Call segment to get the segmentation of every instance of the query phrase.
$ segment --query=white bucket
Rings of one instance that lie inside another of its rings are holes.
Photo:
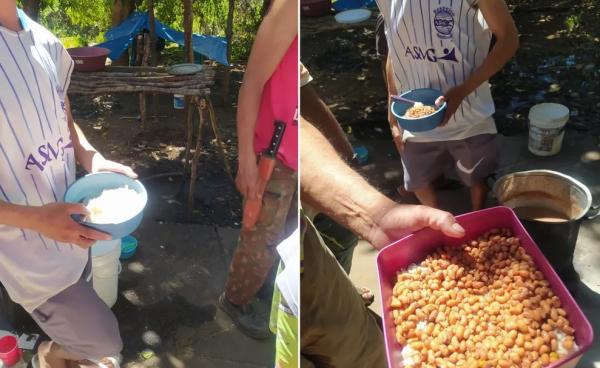
[[[118,276],[121,270],[121,266],[119,259],[121,252],[121,239],[107,241],[98,241],[92,248],[92,266],[93,288],[101,299],[111,308],[116,303],[118,292]]]
[[[534,154],[540,156],[549,156],[557,154],[560,152],[564,135],[564,128],[569,118],[569,109],[563,105],[555,103],[542,103],[532,107],[529,112],[529,151]]]
[[[175,94],[174,97],[174,109],[184,109],[185,105],[185,96],[183,95]]]

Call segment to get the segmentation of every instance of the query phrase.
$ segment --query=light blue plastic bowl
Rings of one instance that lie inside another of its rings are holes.
[[[423,132],[432,130],[439,126],[443,120],[447,105],[445,102],[432,114],[419,119],[408,119],[403,117],[406,112],[414,104],[398,100],[393,100],[391,107],[392,113],[395,116],[400,127],[410,132]],[[435,101],[443,94],[439,91],[434,89],[425,88],[412,90],[403,93],[399,96],[415,101],[423,103],[425,105],[435,106]]]
[[[143,217],[143,211],[147,202],[147,193],[145,187],[137,180],[132,179],[124,175],[110,172],[102,172],[84,176],[69,186],[64,196],[64,201],[68,203],[81,203],[85,204],[91,199],[100,195],[103,190],[108,189],[114,189],[126,186],[134,190],[143,196],[144,207],[138,214],[126,221],[121,223],[107,224],[96,224],[85,221],[81,221],[81,216],[74,216],[74,219],[84,225],[109,234],[115,239],[122,238],[130,234],[137,229]]]

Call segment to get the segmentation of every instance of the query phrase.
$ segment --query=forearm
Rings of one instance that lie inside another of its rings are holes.
[[[398,93],[395,79],[391,61],[389,54],[386,63],[386,72],[388,95],[387,94],[388,104],[388,120],[393,138],[397,137],[402,136],[402,131],[398,125],[396,124],[396,120],[391,113],[392,95],[397,95]]]
[[[300,153],[302,171],[300,176],[302,201],[319,211],[326,214],[339,223],[363,238],[368,239],[377,223],[381,214],[396,204],[373,188],[360,176],[344,163],[326,139],[312,124],[301,118],[301,127],[300,141],[303,148]]]
[[[256,123],[258,116],[260,104],[260,99],[262,94],[263,86],[254,82],[250,82],[242,85],[239,92],[237,114],[238,152],[240,156],[246,156],[254,153],[254,138]]]
[[[354,150],[341,126],[331,111],[319,96],[315,90],[311,85],[307,85],[301,88],[301,111],[302,117],[318,128],[331,143],[337,152],[344,160],[348,161],[352,159],[354,154]]]
[[[518,47],[518,37],[515,33],[502,38],[499,38],[493,48],[484,61],[478,68],[476,68],[463,85],[465,95],[468,95],[477,89],[481,85],[490,79],[494,75],[503,68],[506,63],[514,56]]]
[[[71,111],[70,103],[67,97],[65,102],[67,113],[68,123],[71,139],[73,145],[76,161],[88,172],[92,172],[93,162],[94,160],[103,159],[102,155],[97,152],[95,148],[91,145],[78,125],[74,121]]]
[[[23,228],[32,229],[35,217],[35,212],[33,207],[18,205],[2,201],[0,201],[0,224],[19,228]]]
[[[387,81],[388,95],[394,95],[398,94],[397,90],[397,86],[396,86],[394,73],[392,65],[390,56],[388,54],[386,64],[386,75]]]

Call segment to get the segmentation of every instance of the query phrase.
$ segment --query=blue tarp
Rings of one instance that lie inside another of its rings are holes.
[[[119,25],[111,29],[104,34],[107,41],[96,46],[108,48],[111,52],[108,56],[114,60],[118,59],[131,45],[136,35],[143,31],[143,29],[149,29],[149,17],[147,12],[138,12],[136,11]],[[192,46],[195,52],[203,55],[224,65],[228,65],[227,54],[227,41],[225,37],[213,36],[194,34],[192,40]],[[173,29],[167,26],[155,19],[156,36],[180,45],[184,45],[184,33]]]

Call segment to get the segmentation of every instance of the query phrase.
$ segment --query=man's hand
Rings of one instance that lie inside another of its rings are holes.
[[[260,197],[258,191],[258,167],[256,154],[251,153],[240,155],[239,159],[238,172],[236,178],[236,184],[237,188],[244,198],[254,200]]]
[[[445,92],[443,96],[442,96],[436,100],[436,106],[440,105],[444,102],[448,103],[445,113],[444,118],[440,126],[445,126],[454,115],[460,106],[467,94],[462,86],[458,86],[452,88]]]
[[[52,203],[36,208],[32,213],[32,224],[30,228],[49,238],[62,242],[75,244],[84,249],[91,247],[97,240],[112,240],[111,236],[84,226],[78,223],[72,219],[71,215],[88,215],[89,213],[83,204]]]
[[[459,238],[465,236],[465,231],[456,221],[453,215],[447,212],[428,207],[421,206],[394,205],[382,211],[374,226],[368,239],[375,248],[380,249],[401,238],[411,233],[427,227],[440,231],[445,235],[451,237]]]
[[[123,174],[135,180],[138,176],[131,167],[109,160],[104,159],[100,154],[96,154],[92,160],[92,164],[91,173],[95,173],[105,171],[113,172]]]

